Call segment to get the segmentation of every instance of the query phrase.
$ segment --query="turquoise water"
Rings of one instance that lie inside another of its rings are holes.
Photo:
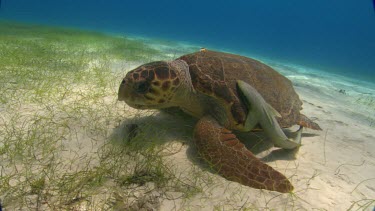
[[[327,0],[304,1],[295,0],[283,1],[274,0],[234,1],[183,1],[179,0],[173,1],[162,0],[156,1],[137,1],[103,0],[91,1],[83,0],[79,1],[69,0],[52,1],[44,0],[33,1],[27,0],[1,0],[0,19],[13,20],[56,25],[70,26],[114,33],[187,42],[204,47],[218,49],[246,55],[254,55],[284,62],[307,66],[327,72],[353,77],[371,82],[375,81],[375,14],[371,0],[358,1],[354,0]]]

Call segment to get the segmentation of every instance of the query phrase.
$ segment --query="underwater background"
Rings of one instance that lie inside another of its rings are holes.
[[[375,197],[375,0],[308,0],[192,1],[64,0],[0,0],[0,209],[9,210],[284,210],[375,210]],[[270,66],[290,80],[303,105],[302,113],[320,125],[322,132],[304,128],[302,135],[302,146],[294,150],[284,150],[274,146],[265,133],[255,131],[236,135],[247,148],[259,158],[287,177],[296,189],[287,194],[256,189],[230,181],[210,170],[210,166],[200,162],[194,144],[194,130],[198,119],[173,111],[141,110],[135,109],[118,100],[119,85],[129,71],[148,62],[175,59],[184,54],[199,51],[200,47],[252,57]]]
[[[375,14],[372,1],[368,0],[357,1],[353,0],[327,0],[304,1],[297,0],[281,1],[277,0],[227,1],[220,0],[210,1],[200,1],[196,0],[184,1],[179,0],[171,1],[164,0],[152,1],[106,0],[87,1],[63,0],[57,1],[43,0],[1,0],[0,19],[82,28],[118,34],[139,36],[190,43],[204,47],[227,51],[249,56],[262,57],[278,61],[302,65],[328,72],[352,77],[370,82],[375,82]]]

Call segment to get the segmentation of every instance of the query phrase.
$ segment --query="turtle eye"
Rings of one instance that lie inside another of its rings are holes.
[[[150,84],[146,81],[141,81],[143,82],[138,82],[136,85],[136,91],[141,94],[142,94],[146,93],[149,89],[150,88]]]

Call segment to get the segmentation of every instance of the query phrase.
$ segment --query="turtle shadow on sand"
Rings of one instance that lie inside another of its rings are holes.
[[[122,144],[139,142],[141,147],[146,148],[150,145],[145,143],[150,143],[154,145],[162,145],[172,141],[190,142],[196,120],[189,116],[183,113],[173,109],[169,109],[169,111],[157,111],[148,115],[143,115],[132,118],[125,118],[118,127],[115,127],[110,137],[111,142],[115,144]],[[177,113],[174,115],[170,114],[172,111]]]
[[[255,154],[264,162],[272,162],[278,160],[285,160],[289,161],[296,160],[298,152],[300,147],[292,149],[288,149],[278,148],[274,147],[273,143],[270,139],[264,132],[247,132],[245,133],[236,133],[237,137],[242,141],[249,150]],[[312,133],[302,133],[301,137],[313,137],[319,135]],[[289,134],[294,133],[288,129],[283,129],[284,133],[289,137]],[[301,146],[303,148],[303,141]]]
[[[237,137],[246,147],[250,151],[255,155],[262,161],[266,163],[275,161],[279,160],[292,161],[298,159],[298,154],[299,148],[290,149],[276,148],[273,143],[266,135],[264,132],[238,132],[236,131],[234,132]],[[187,157],[196,165],[203,169],[207,170],[212,173],[217,174],[215,170],[211,168],[209,164],[199,157],[197,150],[193,143],[189,143],[189,147],[187,150]],[[318,136],[317,134],[309,133],[302,133],[302,137],[311,137]],[[285,131],[287,135],[289,131]],[[303,142],[302,145],[303,148]]]
[[[189,146],[186,153],[188,159],[201,168],[209,171],[215,173],[209,166],[207,163],[200,159],[196,148],[193,142],[192,136],[195,125],[198,120],[184,113],[178,109],[173,108],[171,109],[166,109],[151,115],[125,119],[119,126],[114,129],[110,139],[114,143],[123,144],[131,142],[138,142],[140,147],[147,148],[150,141],[154,145],[163,145],[169,142],[176,141],[185,143]],[[253,153],[259,157],[262,161],[267,162],[278,160],[295,160],[298,149],[291,150],[281,149],[273,149],[273,144],[263,132],[235,132],[237,136],[246,147]],[[125,145],[121,147],[126,147]]]

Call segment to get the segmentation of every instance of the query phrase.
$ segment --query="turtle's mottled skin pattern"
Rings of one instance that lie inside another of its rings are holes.
[[[271,167],[257,159],[236,137],[230,130],[247,131],[251,129],[244,126],[251,106],[247,107],[242,99],[237,86],[237,80],[241,80],[255,88],[265,100],[269,104],[282,115],[278,120],[281,127],[289,127],[296,124],[314,129],[321,129],[318,125],[300,113],[302,103],[289,80],[261,62],[246,57],[224,53],[205,50],[200,52],[185,55],[173,61],[167,62],[162,61],[145,64],[127,73],[119,88],[118,99],[126,102],[129,106],[140,109],[159,109],[171,107],[178,107],[187,113],[199,119],[194,131],[195,144],[201,157],[212,165],[215,170],[227,179],[255,188],[272,190],[282,192],[289,192],[293,190],[293,186],[285,176]]]

